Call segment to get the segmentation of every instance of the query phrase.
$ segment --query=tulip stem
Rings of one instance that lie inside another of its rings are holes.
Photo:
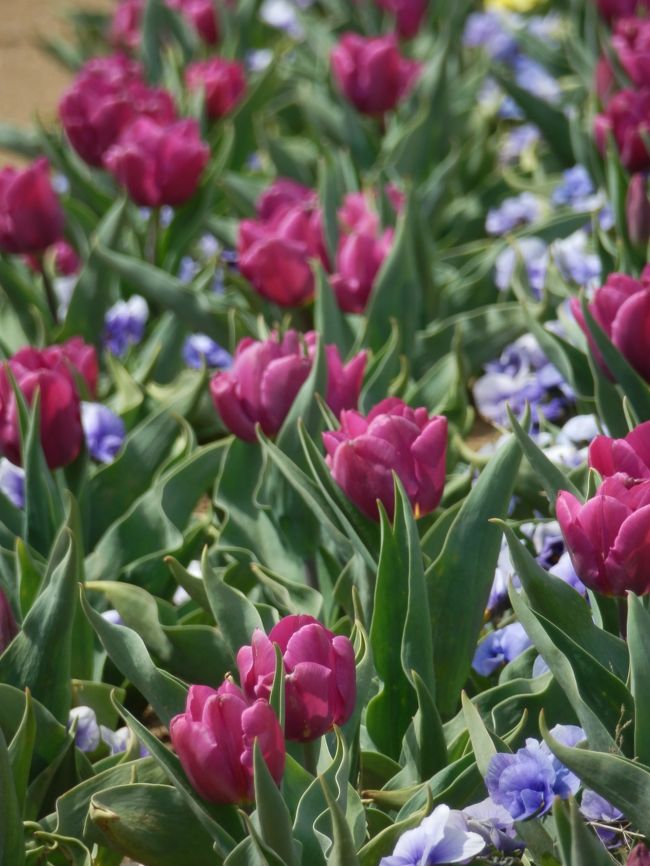
[[[145,244],[145,257],[151,264],[155,265],[158,242],[158,237],[160,217],[160,208],[156,207],[152,208],[147,229]]]
[[[320,743],[320,739],[316,740],[311,740],[303,742],[303,758],[304,768],[315,777],[318,775],[317,765],[318,763],[318,755],[316,747],[316,743]]]
[[[43,257],[39,257],[40,268],[48,306],[54,325],[58,325],[58,306],[55,292],[51,281],[46,269]]]

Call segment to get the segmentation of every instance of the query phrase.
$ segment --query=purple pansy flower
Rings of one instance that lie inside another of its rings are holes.
[[[25,504],[25,473],[23,468],[15,465],[6,458],[2,457],[0,460],[0,491],[16,508],[23,509]]]
[[[182,349],[183,358],[187,366],[199,370],[204,364],[211,369],[227,369],[232,365],[233,357],[214,340],[206,334],[198,333],[186,338]]]
[[[104,334],[104,344],[108,350],[117,357],[123,357],[130,346],[139,343],[142,339],[149,314],[148,305],[142,296],[134,295],[128,301],[120,300],[106,312]]]
[[[125,424],[122,419],[103,404],[82,401],[81,406],[82,425],[88,450],[93,459],[102,463],[111,463],[123,444],[126,434]]]
[[[515,622],[491,632],[478,644],[471,666],[482,676],[490,676],[496,669],[513,660],[523,653],[532,643],[521,623]]]
[[[452,813],[447,805],[440,805],[416,828],[405,832],[398,841],[392,855],[382,858],[379,866],[435,866],[435,864],[446,864],[466,862],[481,852],[485,847],[485,840],[478,834],[467,829],[467,823],[460,812]]]

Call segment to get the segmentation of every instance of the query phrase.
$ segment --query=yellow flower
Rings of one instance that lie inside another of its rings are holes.
[[[485,0],[485,5],[486,9],[497,10],[504,10],[522,13],[529,12],[544,2],[544,0]]]

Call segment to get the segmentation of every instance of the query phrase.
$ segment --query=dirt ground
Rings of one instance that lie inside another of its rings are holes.
[[[109,0],[30,0],[0,0],[0,121],[27,126],[36,114],[47,120],[54,118],[58,100],[69,78],[68,73],[52,58],[40,49],[38,43],[39,37],[64,36],[66,31],[64,13],[73,6],[89,9],[105,9],[115,5]],[[0,153],[0,162],[6,161]]]

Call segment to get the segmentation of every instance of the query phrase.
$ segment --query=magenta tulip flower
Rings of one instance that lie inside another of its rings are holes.
[[[604,481],[597,490],[596,495],[583,504],[567,491],[560,492],[556,504],[556,514],[576,573],[586,586],[604,595],[623,596],[628,590],[642,596],[650,591],[650,480],[636,480],[622,474],[616,474]]]
[[[111,22],[109,30],[109,38],[114,47],[134,52],[139,47],[141,40],[142,19],[145,6],[145,0],[120,0]],[[216,44],[219,39],[219,30],[214,0],[166,0],[166,5],[180,13],[192,26],[200,38],[206,43],[212,45]]]
[[[180,12],[193,26],[199,36],[206,44],[215,45],[219,40],[219,30],[216,11],[215,0],[166,0],[168,6]]]
[[[597,0],[597,4],[600,12],[605,18],[611,21],[628,16],[650,12],[650,4],[649,0]]]
[[[354,411],[341,412],[341,429],[324,433],[323,438],[327,452],[327,462],[336,481],[354,504],[371,520],[379,520],[378,500],[382,503],[391,519],[394,512],[394,490],[393,471],[399,477],[417,517],[430,513],[439,503],[444,489],[447,433],[447,420],[442,416],[429,417],[425,408],[412,409],[397,398],[388,398],[380,403],[365,417]]]
[[[149,118],[140,117],[124,130],[117,143],[110,148],[104,158],[105,166],[127,190],[131,198],[139,205],[148,207],[177,206],[187,201],[196,191],[202,173],[209,159],[210,151],[207,145],[201,140],[198,123],[191,118],[166,125],[162,125]]]
[[[598,289],[589,305],[589,310],[596,321],[614,345],[641,376],[650,382],[650,355],[647,351],[647,341],[650,330],[650,267],[645,267],[640,280],[618,273],[610,274],[605,284]],[[588,331],[578,300],[574,298],[571,303],[571,309],[576,319],[587,336],[593,354],[603,369],[611,376],[604,362]]]
[[[378,6],[395,16],[396,22],[396,28],[399,35],[406,39],[413,38],[418,32],[426,14],[428,4],[428,0],[376,0]]]
[[[0,170],[0,251],[8,253],[40,253],[63,237],[64,214],[58,198],[51,184],[47,159],[40,158],[25,169],[17,169],[9,167]]]
[[[279,784],[283,775],[286,755],[283,734],[275,713],[266,700],[248,700],[237,686],[227,680],[218,690],[199,685],[191,686],[188,694],[185,712],[174,717],[170,724],[170,734],[173,746],[191,783],[198,793],[208,801],[221,804],[243,804],[254,800],[254,776],[253,761],[255,740],[273,779]]]
[[[310,333],[303,338],[296,331],[290,330],[281,338],[276,333],[264,341],[256,341],[250,338],[242,340],[236,350],[232,367],[215,375],[210,384],[211,396],[225,426],[238,437],[247,441],[256,441],[255,425],[259,423],[265,434],[271,437],[279,431],[297,395],[308,376],[312,367],[316,336]],[[334,412],[357,405],[367,355],[361,353],[344,366],[335,346],[327,346],[325,350],[328,367],[328,388],[326,398]]]
[[[193,90],[203,88],[205,95],[205,105],[208,116],[213,119],[220,119],[231,113],[244,97],[246,89],[246,79],[243,64],[217,57],[204,61],[198,61],[189,65],[185,74],[185,79],[188,87]]]
[[[242,688],[249,697],[268,699],[272,688],[275,670],[275,655],[273,644],[277,643],[283,655],[285,671],[285,732],[288,739],[303,741],[313,740],[330,730],[333,725],[343,725],[352,715],[356,698],[356,674],[354,648],[346,636],[336,636],[315,619],[307,615],[294,615],[283,618],[266,636],[260,629],[254,632],[251,645],[242,647],[237,654],[237,662]]]
[[[645,131],[650,127],[650,89],[646,88],[642,90],[627,89],[619,91],[610,99],[602,113],[597,115],[594,122],[594,132],[596,143],[601,153],[605,154],[608,135],[612,135],[617,146],[622,164],[631,172],[643,171],[650,168],[650,151],[646,143]]]
[[[92,59],[84,66],[64,95],[59,105],[59,115],[69,141],[80,156],[89,164],[96,167],[102,167],[104,157],[109,148],[116,143],[124,129],[138,117],[148,117],[163,125],[171,123],[176,119],[176,112],[172,96],[165,89],[150,87],[145,83],[143,69],[139,64],[120,55]]]
[[[299,184],[284,179],[275,182],[260,198],[258,205],[258,218],[240,221],[238,240],[239,266],[241,273],[248,279],[259,294],[281,306],[298,306],[311,301],[314,291],[314,277],[310,261],[318,258],[327,269],[328,261],[322,226],[322,217],[315,193]]]
[[[12,641],[18,632],[18,627],[11,607],[3,589],[0,586],[0,656]]]
[[[394,35],[375,38],[365,37],[354,33],[345,33],[331,52],[331,65],[336,82],[344,95],[362,114],[381,115],[394,109],[412,88],[421,71],[421,64],[401,56]]]
[[[632,242],[639,245],[647,244],[650,237],[650,198],[648,194],[648,183],[644,174],[636,173],[631,177],[628,187],[626,198],[626,220],[629,238]]]
[[[336,296],[339,307],[346,312],[361,313],[365,310],[378,273],[392,246],[394,235],[393,229],[388,229],[379,237],[364,233],[355,233],[340,237],[336,260],[336,272],[332,275],[331,284]]]
[[[590,444],[588,458],[589,466],[597,470],[604,477],[609,477],[618,473],[622,473],[634,479],[650,479],[650,421],[639,425],[624,438],[616,439],[602,435],[595,438]]]

